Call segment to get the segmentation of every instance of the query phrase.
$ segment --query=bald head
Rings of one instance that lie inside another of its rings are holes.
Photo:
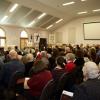
[[[10,60],[11,59],[17,59],[18,55],[16,51],[15,50],[11,50],[9,53]]]

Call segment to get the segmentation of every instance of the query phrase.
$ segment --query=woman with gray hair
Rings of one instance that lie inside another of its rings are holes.
[[[97,78],[99,75],[99,67],[96,65],[97,64],[91,61],[90,61],[86,63],[85,63],[83,67],[83,70],[84,80],[93,79]]]
[[[67,53],[66,56],[66,62],[67,64],[65,66],[66,71],[68,72],[72,72],[74,70],[75,66],[74,62],[75,60],[75,55],[72,53]]]
[[[100,100],[100,78],[99,67],[96,65],[97,64],[91,61],[89,61],[85,63],[83,69],[84,81],[80,86],[75,89],[73,100]]]

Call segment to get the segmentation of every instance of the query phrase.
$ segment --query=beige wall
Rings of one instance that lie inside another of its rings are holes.
[[[49,39],[49,34],[50,32],[44,30],[40,30],[39,28],[39,30],[27,28],[17,27],[13,26],[1,25],[0,24],[0,28],[1,28],[5,31],[6,35],[6,49],[9,45],[10,46],[18,45],[16,46],[20,47],[20,35],[21,31],[25,30],[28,34],[28,39],[32,34],[32,37],[33,37],[34,37],[34,33],[40,33],[40,38],[47,38],[47,42]],[[33,42],[35,41],[33,40],[32,40]],[[34,39],[34,38],[31,38],[33,39]]]
[[[82,18],[74,20],[73,20],[68,23],[55,31],[54,33],[56,34],[56,38],[60,40],[57,40],[56,39],[56,43],[59,41],[62,43],[67,43],[78,44],[82,43],[87,44],[100,44],[100,40],[84,40],[83,29],[83,23],[94,22],[100,22],[100,16],[93,16],[91,17]]]

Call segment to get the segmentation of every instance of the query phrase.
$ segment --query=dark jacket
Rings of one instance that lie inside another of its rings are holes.
[[[31,62],[29,62],[25,64],[25,77],[29,77],[29,73],[34,63],[33,61]]]
[[[87,81],[83,83],[78,87],[75,89],[75,91],[74,95],[73,100],[100,100],[100,79],[96,79],[98,78],[94,79],[88,80]]]
[[[2,67],[0,74],[0,83],[1,87],[2,85],[6,88],[7,87],[9,82],[11,79],[11,78],[16,71],[24,73],[25,69],[25,67],[20,61],[16,60],[12,60],[9,62],[4,64]]]

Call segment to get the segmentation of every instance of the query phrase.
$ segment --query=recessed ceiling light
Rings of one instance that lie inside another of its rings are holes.
[[[9,16],[4,16],[1,20],[1,22],[5,21],[8,17]]]
[[[43,13],[37,18],[40,19],[46,15],[46,13]]]
[[[34,24],[35,22],[35,21],[34,19],[31,23],[30,22],[28,26],[30,26]]]
[[[62,21],[64,19],[59,19],[59,20],[55,22],[58,23]]]
[[[83,1],[87,1],[85,0],[80,0]]]
[[[18,6],[18,4],[14,4],[10,10],[9,11],[9,12],[13,12]]]
[[[87,11],[86,11],[82,12],[78,12],[77,14],[80,14],[78,15],[83,14],[87,13]]]
[[[49,26],[45,29],[48,29],[54,26],[52,25]]]
[[[71,5],[75,3],[73,0],[72,2],[70,2],[62,4],[62,6],[64,6]]]
[[[100,11],[100,9],[96,9],[91,11],[96,12]]]

